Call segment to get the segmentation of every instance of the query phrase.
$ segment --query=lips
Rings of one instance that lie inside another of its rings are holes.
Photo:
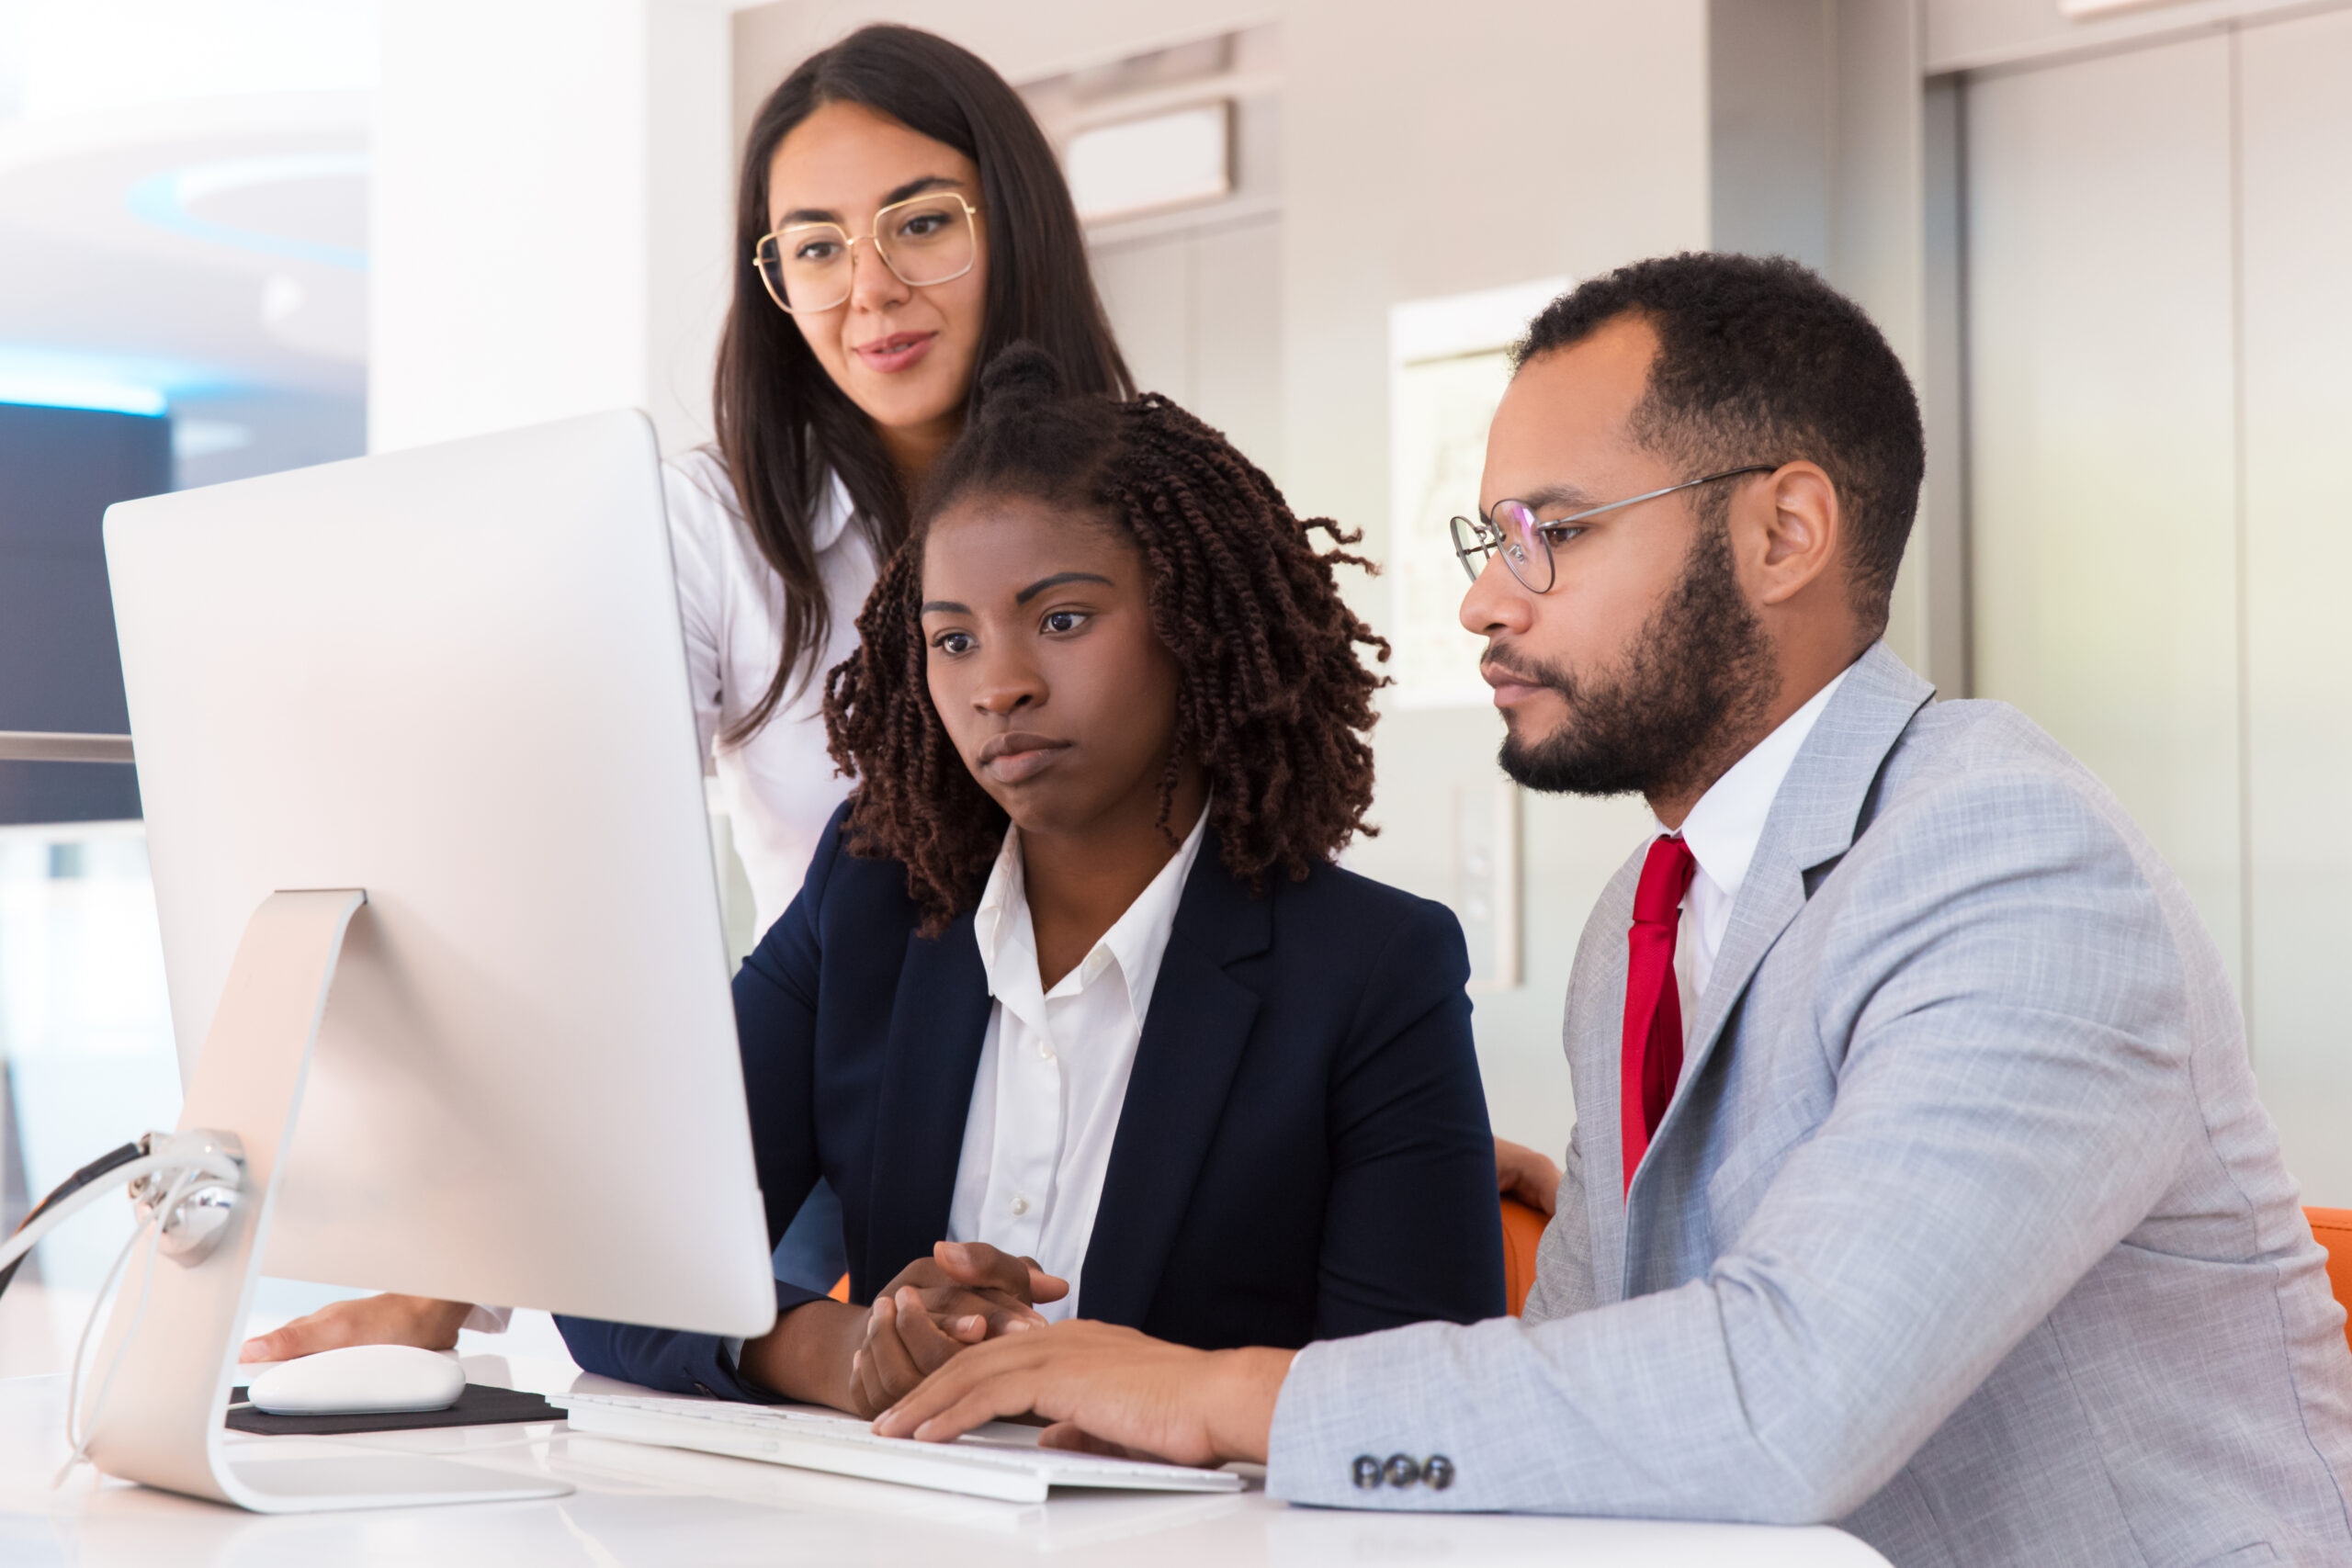
[[[911,367],[927,355],[937,337],[936,332],[915,333],[906,332],[888,334],[854,346],[853,351],[867,367],[884,374],[894,374]]]
[[[1549,688],[1546,684],[1513,670],[1498,660],[1489,659],[1483,661],[1480,668],[1481,676],[1493,689],[1493,705],[1508,709]]]
[[[1027,780],[1052,764],[1071,743],[1029,732],[1010,732],[991,737],[981,749],[978,759],[979,766],[999,782],[1013,784]]]

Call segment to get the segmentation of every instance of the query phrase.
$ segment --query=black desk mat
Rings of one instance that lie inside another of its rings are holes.
[[[231,1429],[260,1435],[329,1435],[562,1420],[563,1413],[537,1393],[469,1383],[454,1405],[436,1411],[355,1415],[270,1415],[245,1405],[250,1391],[243,1385],[231,1390],[231,1404],[245,1407],[228,1410],[224,1425]]]

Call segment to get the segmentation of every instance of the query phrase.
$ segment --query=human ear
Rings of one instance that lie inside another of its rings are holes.
[[[1751,564],[1753,598],[1761,606],[1785,604],[1831,573],[1842,545],[1842,513],[1836,487],[1825,470],[1812,462],[1800,460],[1784,465],[1767,476],[1753,499],[1734,502],[1734,526],[1738,556]]]

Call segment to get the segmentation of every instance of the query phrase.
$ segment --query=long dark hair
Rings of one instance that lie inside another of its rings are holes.
[[[935,936],[976,897],[1003,841],[1007,816],[977,783],[948,739],[929,696],[921,615],[922,551],[930,523],[962,497],[1019,495],[1100,515],[1134,540],[1146,561],[1152,626],[1182,670],[1173,747],[1160,786],[1160,829],[1168,835],[1181,755],[1196,758],[1211,784],[1211,815],[1226,867],[1257,894],[1275,872],[1301,879],[1360,832],[1373,796],[1373,693],[1387,682],[1366,666],[1359,649],[1385,660],[1389,648],[1348,607],[1334,568],[1372,564],[1338,547],[1360,538],[1327,518],[1298,519],[1271,479],[1212,428],[1157,393],[1120,401],[1069,390],[1049,355],[1018,344],[986,368],[983,404],[932,473],[913,535],[885,565],[858,620],[861,646],[828,676],[825,714],[831,756],[859,780],[848,818],[851,852],[902,860],[925,934]]]
[[[751,260],[768,226],[768,167],[782,140],[819,107],[839,101],[861,105],[956,150],[977,164],[989,251],[983,336],[975,365],[985,365],[1003,346],[1023,338],[1049,349],[1079,389],[1124,399],[1134,387],[1096,292],[1067,183],[1041,130],[1016,92],[981,59],[941,37],[902,26],[866,26],[802,62],[765,101],[748,132],[739,186],[732,299],[717,363],[714,410],[718,446],[754,540],[785,585],[782,645],[777,671],[763,696],[725,736],[738,742],[759,729],[795,689],[815,675],[832,622],[810,535],[831,473],[842,479],[877,559],[888,559],[907,536],[910,499],[870,421],[833,383],[789,317],[768,296]],[[966,412],[977,406],[977,375]]]

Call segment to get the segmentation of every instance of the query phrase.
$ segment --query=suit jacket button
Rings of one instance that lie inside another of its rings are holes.
[[[1382,1478],[1382,1466],[1380,1461],[1369,1454],[1358,1455],[1352,1462],[1352,1480],[1356,1488],[1367,1490],[1378,1488]]]
[[[1442,1455],[1432,1455],[1421,1467],[1422,1479],[1431,1489],[1442,1491],[1451,1486],[1455,1477],[1455,1468],[1450,1459]]]
[[[1390,1456],[1385,1467],[1385,1479],[1390,1485],[1398,1488],[1409,1487],[1421,1479],[1421,1468],[1410,1456],[1399,1453]]]

